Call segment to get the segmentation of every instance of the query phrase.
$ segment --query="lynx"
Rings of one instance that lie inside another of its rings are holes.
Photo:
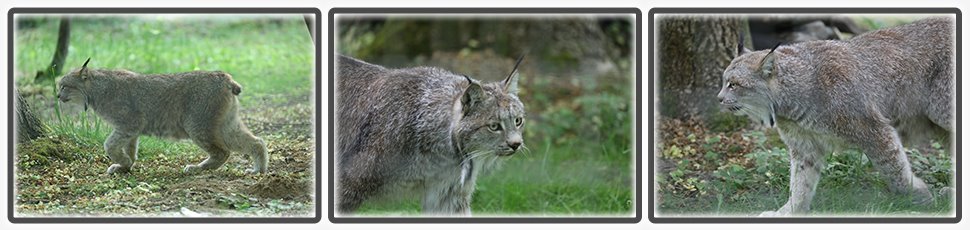
[[[510,74],[502,82],[482,83],[469,77],[432,67],[420,67],[400,69],[391,69],[339,55],[337,73],[337,149],[336,157],[338,181],[336,191],[339,212],[345,214],[354,212],[365,200],[382,197],[398,197],[403,194],[416,193],[423,197],[423,213],[434,215],[470,215],[470,204],[477,177],[485,170],[504,160],[523,148],[522,128],[525,121],[525,109],[518,97],[518,61]]]
[[[127,172],[132,168],[137,158],[139,136],[144,135],[175,139],[190,139],[210,156],[201,163],[185,166],[183,171],[188,173],[218,168],[227,161],[230,151],[242,152],[250,155],[254,166],[247,172],[260,173],[267,171],[267,150],[263,140],[253,135],[242,122],[238,114],[239,105],[237,97],[241,92],[241,87],[229,74],[222,72],[199,71],[173,74],[140,74],[124,70],[87,69],[90,58],[80,68],[65,75],[59,82],[58,98],[63,102],[83,103],[85,109],[90,108],[100,117],[114,128],[104,144],[105,151],[113,163],[105,172],[109,174]]]
[[[785,216],[808,213],[825,163],[825,155],[844,145],[860,149],[888,181],[892,191],[912,195],[914,203],[928,203],[934,199],[926,184],[914,175],[903,148],[901,137],[914,137],[934,133],[948,133],[953,131],[953,100],[955,68],[953,52],[953,20],[945,18],[932,18],[905,25],[866,33],[846,41],[813,41],[776,47],[770,50],[748,51],[739,43],[738,48],[739,54],[724,71],[722,88],[718,95],[721,105],[731,111],[747,115],[757,122],[777,128],[790,153],[790,198],[778,211],[765,211],[761,216]]]

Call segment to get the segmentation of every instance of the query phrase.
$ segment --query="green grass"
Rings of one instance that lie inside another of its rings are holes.
[[[519,215],[551,215],[555,216],[568,215],[593,215],[622,216],[631,215],[634,205],[632,183],[632,159],[620,160],[604,159],[604,156],[584,156],[569,146],[541,145],[533,148],[532,152],[519,153],[499,168],[479,178],[472,202],[472,212],[476,215],[496,216]],[[360,210],[360,215],[420,215],[420,201],[404,199],[398,200],[368,202]]]
[[[312,213],[313,203],[306,184],[312,184],[313,140],[310,133],[312,122],[311,92],[314,67],[313,47],[301,16],[287,18],[203,19],[108,18],[78,17],[72,21],[72,34],[65,72],[79,67],[86,58],[91,57],[89,68],[121,68],[141,73],[168,73],[198,70],[221,70],[229,73],[244,87],[240,98],[242,119],[253,132],[265,140],[270,151],[270,174],[250,175],[243,172],[251,164],[240,154],[234,153],[222,168],[198,175],[186,175],[181,172],[183,165],[200,163],[207,155],[190,141],[180,141],[144,136],[140,138],[138,159],[131,174],[105,175],[105,170],[110,164],[102,144],[112,128],[90,111],[85,111],[78,105],[62,105],[54,103],[54,82],[34,82],[33,73],[49,64],[56,40],[57,20],[43,19],[35,27],[16,30],[16,46],[15,75],[16,85],[35,111],[40,114],[48,131],[44,137],[17,145],[17,211],[25,215],[92,215],[157,216],[178,215],[182,207],[210,215],[253,216],[304,216]]]
[[[312,91],[311,82],[314,65],[313,46],[302,18],[297,15],[271,22],[266,19],[232,20],[223,18],[207,20],[192,19],[170,20],[148,20],[133,18],[114,18],[110,19],[78,18],[73,21],[69,54],[64,68],[65,72],[78,68],[90,56],[92,68],[121,68],[141,73],[166,73],[199,70],[220,70],[230,73],[244,88],[242,98],[244,106],[247,100],[268,94],[283,93],[309,96]],[[15,43],[16,58],[15,67],[18,81],[32,82],[33,72],[48,67],[56,44],[58,21],[48,21],[34,28],[17,31]]]

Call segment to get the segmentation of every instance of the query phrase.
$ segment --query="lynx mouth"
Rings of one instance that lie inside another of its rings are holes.
[[[724,105],[724,107],[728,110],[732,112],[739,112],[742,108],[741,106],[736,104],[731,104],[733,105]]]
[[[516,151],[508,150],[506,151],[502,152],[498,152],[495,154],[501,157],[504,157],[513,155],[517,152]]]

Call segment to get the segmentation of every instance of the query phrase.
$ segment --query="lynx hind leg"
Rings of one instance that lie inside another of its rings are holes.
[[[929,203],[934,199],[932,194],[925,183],[913,173],[911,167],[896,130],[886,124],[880,127],[882,128],[872,129],[870,133],[864,133],[870,138],[862,138],[866,136],[855,137],[855,144],[859,146],[880,172],[889,180],[890,188],[894,193],[907,193],[913,195],[913,203],[922,204]]]
[[[265,141],[253,135],[240,121],[236,120],[235,124],[230,124],[228,129],[223,132],[227,134],[225,141],[230,150],[244,153],[249,155],[253,165],[253,167],[245,171],[248,173],[265,173],[268,169],[268,152]]]
[[[205,170],[215,169],[222,166],[228,159],[229,151],[222,146],[217,142],[210,138],[202,138],[194,137],[193,142],[209,154],[208,158],[201,162],[195,165],[186,165],[183,171],[186,173],[193,173]]]
[[[109,174],[128,172],[134,163],[135,159],[132,155],[135,154],[137,147],[137,135],[132,135],[123,133],[116,130],[110,134],[104,144],[105,151],[112,163],[106,171]]]
[[[783,139],[789,149],[790,161],[790,195],[788,201],[780,208],[776,211],[768,211],[761,213],[761,217],[789,216],[797,214],[805,214],[809,212],[825,162],[824,152],[817,140],[811,136],[799,133],[792,133],[780,132]]]

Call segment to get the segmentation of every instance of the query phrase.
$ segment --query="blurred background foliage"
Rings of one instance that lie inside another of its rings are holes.
[[[457,17],[386,17],[337,17],[337,52],[369,62],[393,68],[421,66],[436,66],[483,81],[499,81],[509,74],[517,57],[525,53],[525,58],[520,68],[520,96],[527,112],[524,143],[528,150],[509,159],[503,167],[480,179],[472,206],[474,213],[559,215],[594,214],[629,215],[633,210],[633,171],[634,167],[633,132],[635,69],[631,55],[635,53],[633,17],[576,17],[572,16],[544,17],[461,18]],[[420,210],[419,202],[411,200],[367,203],[361,210],[364,215],[385,215],[389,213],[418,214]]]

